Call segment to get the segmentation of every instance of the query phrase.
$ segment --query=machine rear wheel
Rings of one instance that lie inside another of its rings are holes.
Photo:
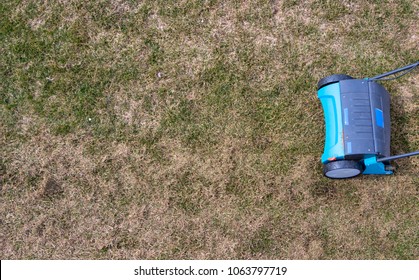
[[[323,169],[324,175],[329,178],[336,179],[340,179],[349,178],[357,176],[363,172],[363,168],[361,164],[359,162],[350,160],[342,160],[340,161],[335,161],[324,164]]]
[[[343,80],[354,79],[354,78],[348,75],[342,74],[333,74],[335,75],[328,76],[324,78],[321,79],[318,83],[318,89],[322,88],[322,87],[327,85],[333,83]]]

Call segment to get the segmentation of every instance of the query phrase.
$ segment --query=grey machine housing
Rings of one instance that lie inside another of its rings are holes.
[[[364,159],[366,155],[375,155],[378,157],[386,157],[390,155],[390,137],[391,133],[390,116],[390,96],[387,90],[381,85],[373,81],[362,79],[349,79],[340,81],[340,91],[342,108],[343,134],[345,159],[352,160],[359,160]]]

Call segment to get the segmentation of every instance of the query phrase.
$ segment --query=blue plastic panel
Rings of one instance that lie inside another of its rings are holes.
[[[382,128],[384,128],[384,122],[383,111],[377,108],[375,108],[375,115],[376,121],[376,125]]]
[[[385,165],[381,162],[377,162],[377,158],[373,155],[366,155],[366,157],[364,160],[365,169],[363,173],[363,174],[368,175],[388,175],[393,174],[393,172],[389,170],[386,170]]]
[[[326,163],[333,159],[343,159],[344,157],[343,124],[342,118],[341,99],[339,82],[325,86],[321,88],[318,92],[318,97],[320,100],[323,108],[325,121],[325,132],[326,130],[324,152],[321,158],[322,163]]]

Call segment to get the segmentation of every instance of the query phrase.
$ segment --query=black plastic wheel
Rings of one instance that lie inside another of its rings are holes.
[[[324,78],[321,79],[318,83],[318,89],[322,88],[322,87],[327,85],[333,83],[343,80],[354,79],[354,78],[348,75],[342,74],[333,74],[335,75],[328,76]]]
[[[363,171],[364,169],[361,163],[357,161],[347,160],[337,160],[339,161],[335,161],[324,164],[323,169],[324,175],[329,178],[336,179],[341,179],[354,177],[360,175]]]

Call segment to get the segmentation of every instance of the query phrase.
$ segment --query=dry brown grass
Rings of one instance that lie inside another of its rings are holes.
[[[413,1],[364,2],[332,1],[266,1],[235,3],[215,1],[145,1],[138,4],[121,0],[108,2],[85,3],[74,1],[23,2],[16,6],[11,0],[1,6],[0,16],[9,15],[3,25],[0,49],[6,55],[0,59],[6,70],[1,73],[0,142],[0,253],[2,259],[368,259],[417,259],[419,158],[399,160],[395,176],[365,176],[339,182],[322,177],[319,159],[323,146],[323,114],[315,93],[316,80],[331,73],[345,72],[354,76],[370,76],[417,59],[417,3]],[[417,149],[419,144],[417,76],[413,75],[385,85],[392,94],[392,152],[399,153]]]

